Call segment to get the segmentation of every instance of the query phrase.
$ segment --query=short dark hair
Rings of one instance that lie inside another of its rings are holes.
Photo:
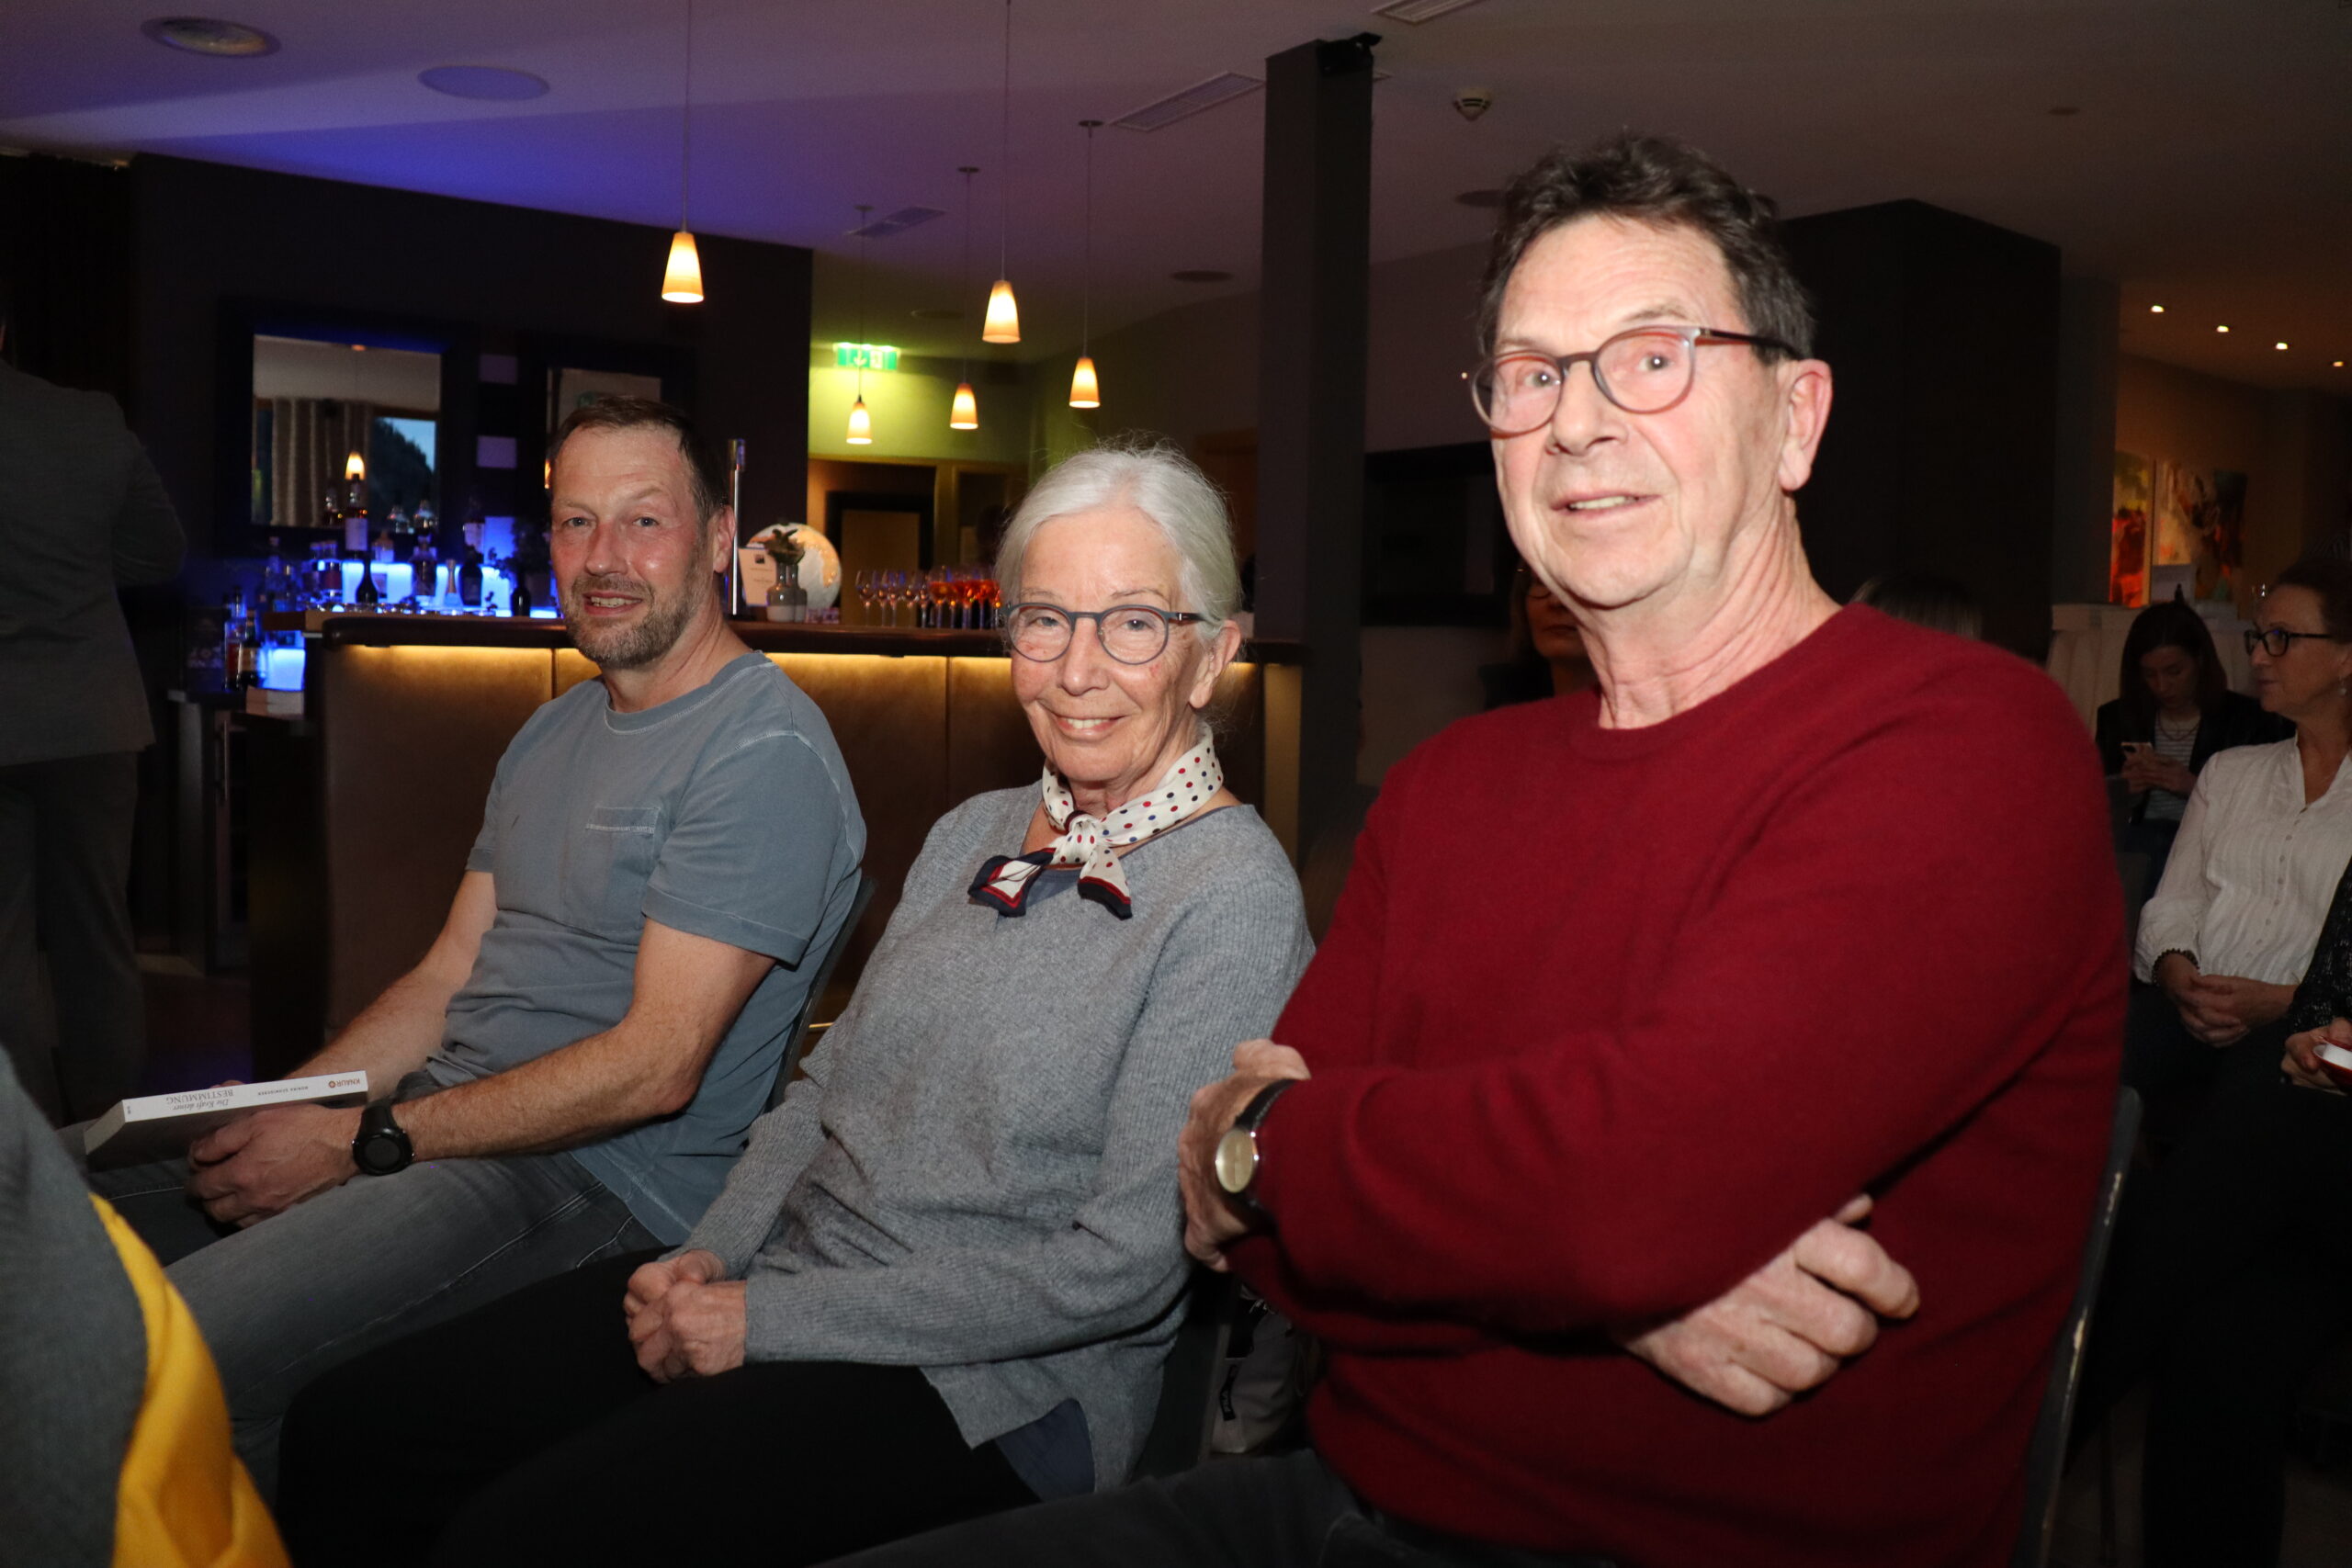
[[[2312,592],[2321,600],[2324,623],[2329,638],[2340,642],[2352,642],[2352,561],[2332,557],[2307,556],[2290,565],[2276,576],[2270,587],[2297,586]]]
[[[666,429],[674,434],[685,464],[690,489],[699,523],[707,527],[723,502],[726,487],[721,468],[689,416],[674,406],[655,400],[626,396],[602,397],[574,409],[560,424],[549,443],[547,456],[550,469],[569,439],[585,430]]]
[[[1698,323],[1775,338],[1803,358],[1812,354],[1814,324],[1810,306],[1788,257],[1772,200],[1747,188],[1705,154],[1679,141],[1627,130],[1578,152],[1556,149],[1514,178],[1505,189],[1481,291],[1477,325],[1479,352],[1493,353],[1501,304],[1510,276],[1531,245],[1552,230],[1588,217],[1610,217],[1645,224],[1690,228],[1713,243],[1723,257],[1747,321]],[[1768,364],[1783,357],[1779,350],[1759,345],[1756,351]]]
[[[2197,705],[2210,714],[2219,707],[2227,688],[2224,670],[2205,619],[2189,605],[2176,598],[2154,604],[2135,617],[2127,633],[2120,659],[2120,694],[2127,711],[2136,716],[2143,728],[2153,724],[2156,705],[2142,673],[2141,660],[2150,653],[2167,646],[2188,653],[2198,665]]]

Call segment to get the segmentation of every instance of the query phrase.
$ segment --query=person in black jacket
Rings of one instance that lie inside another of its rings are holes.
[[[178,571],[184,545],[180,525],[155,470],[112,399],[61,388],[0,365],[0,1034],[26,1089],[52,1119],[93,1118],[135,1089],[144,1046],[143,1006],[127,895],[139,752],[154,739],[148,705],[116,587],[165,581]],[[8,299],[0,282],[0,346],[6,344]],[[40,983],[45,949],[54,1017]]]
[[[2118,827],[2118,852],[2143,852],[2151,860],[2148,887],[2158,886],[2188,795],[2208,758],[2222,749],[2282,740],[2294,734],[2291,722],[2265,711],[2254,699],[2230,690],[2210,631],[2194,609],[2177,599],[2152,605],[2136,617],[2127,636],[2121,659],[2119,697],[2098,709],[2095,737],[2108,774],[2121,776],[2134,793],[2126,821]]]

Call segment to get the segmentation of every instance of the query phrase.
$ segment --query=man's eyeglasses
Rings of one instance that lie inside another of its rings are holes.
[[[1068,650],[1077,621],[1093,620],[1102,649],[1114,660],[1129,665],[1148,664],[1167,647],[1171,625],[1203,623],[1206,617],[1195,613],[1165,611],[1150,605],[1119,605],[1090,613],[1039,603],[1020,603],[1004,608],[1003,622],[1007,642],[1014,653],[1035,661],[1048,662],[1060,659]]]
[[[2328,634],[2297,633],[2282,627],[2273,626],[2266,629],[2247,628],[2244,634],[2246,651],[2250,658],[2258,647],[2264,649],[2274,659],[2284,658],[2294,640],[2333,640]]]
[[[1500,354],[1464,376],[1476,410],[1496,437],[1508,438],[1537,430],[1552,421],[1571,368],[1579,362],[1590,363],[1597,389],[1612,404],[1632,414],[1666,412],[1687,397],[1693,384],[1698,346],[1745,345],[1792,355],[1796,351],[1776,338],[1705,328],[1653,326],[1615,334],[1592,351],[1556,356],[1527,350]]]

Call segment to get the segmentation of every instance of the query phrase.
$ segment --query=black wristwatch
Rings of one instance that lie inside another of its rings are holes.
[[[1229,1195],[1256,1208],[1252,1194],[1261,1161],[1256,1133],[1275,1100],[1299,1080],[1285,1078],[1265,1086],[1251,1099],[1215,1148],[1214,1167],[1220,1188]]]
[[[362,1175],[376,1176],[392,1175],[407,1168],[414,1159],[412,1141],[394,1117],[394,1101],[388,1099],[370,1102],[365,1109],[350,1149],[352,1157]]]

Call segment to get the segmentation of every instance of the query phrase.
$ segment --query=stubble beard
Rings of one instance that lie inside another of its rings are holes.
[[[644,582],[620,578],[589,578],[582,575],[566,585],[561,595],[565,623],[577,650],[605,671],[632,671],[653,664],[672,651],[691,618],[695,608],[691,587],[666,596]],[[620,592],[644,595],[646,610],[634,624],[614,626],[589,619],[582,611],[586,593]]]

